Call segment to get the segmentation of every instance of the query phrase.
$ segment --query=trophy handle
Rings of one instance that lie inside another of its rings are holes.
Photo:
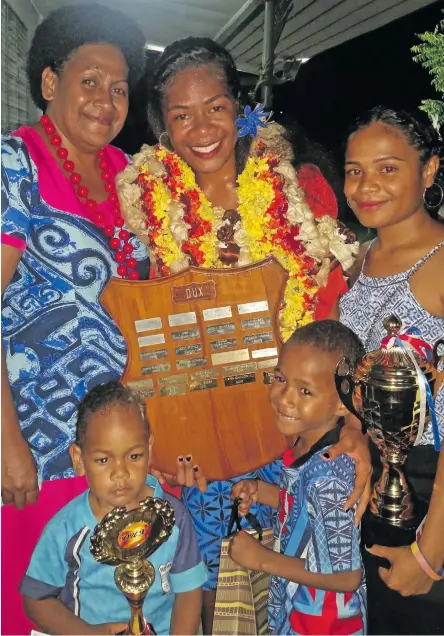
[[[360,420],[364,425],[364,417],[356,410],[353,400],[353,392],[360,387],[360,383],[355,382],[353,375],[353,368],[349,360],[344,357],[338,363],[335,372],[335,383],[338,394],[341,400],[348,410]]]

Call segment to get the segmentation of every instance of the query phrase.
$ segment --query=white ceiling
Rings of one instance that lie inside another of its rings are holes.
[[[135,19],[143,30],[149,43],[165,45],[176,39],[190,35],[215,37],[220,33],[220,40],[232,53],[240,69],[256,72],[260,70],[263,30],[262,0],[100,0],[104,4],[125,11]],[[308,58],[348,40],[378,28],[409,13],[433,3],[436,0],[294,0],[293,7],[276,52],[278,57],[293,56],[300,58]],[[63,5],[71,4],[74,0],[33,0],[34,4],[43,17],[53,9]],[[245,28],[233,39],[229,38],[230,29],[225,28],[239,11],[243,18],[247,16]],[[86,3],[91,0],[75,0]]]

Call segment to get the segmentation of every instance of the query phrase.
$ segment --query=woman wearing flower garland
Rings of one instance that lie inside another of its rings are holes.
[[[160,142],[155,148],[145,146],[117,179],[120,200],[128,226],[148,244],[153,276],[163,276],[181,271],[191,265],[212,268],[243,266],[273,255],[290,274],[280,318],[282,335],[285,340],[297,327],[327,316],[336,299],[346,288],[339,262],[346,271],[351,265],[359,246],[336,220],[337,206],[331,189],[316,166],[307,166],[303,175],[308,200],[313,192],[326,194],[311,211],[292,164],[293,153],[281,126],[266,123],[266,116],[260,107],[239,117],[240,82],[233,60],[225,49],[207,38],[187,38],[168,46],[155,65],[149,112],[150,123]],[[221,540],[227,529],[232,481],[211,482],[205,494],[195,487],[183,489],[183,498],[193,516],[202,554],[211,573],[204,597],[204,633],[211,633]],[[179,458],[180,483],[193,487],[192,475],[199,477],[198,468],[189,456]],[[279,470],[278,461],[254,473],[269,481],[276,481]],[[270,510],[264,508],[255,511],[264,525],[270,525]],[[196,479],[197,485],[205,490],[204,479]]]

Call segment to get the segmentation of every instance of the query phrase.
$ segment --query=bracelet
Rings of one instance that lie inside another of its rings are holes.
[[[411,544],[410,548],[413,555],[423,571],[432,579],[435,581],[439,581],[444,579],[444,568],[442,568],[437,572],[432,568],[423,555],[421,551],[417,541],[416,541]]]

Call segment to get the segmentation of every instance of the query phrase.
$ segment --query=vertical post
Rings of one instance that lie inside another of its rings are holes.
[[[263,43],[262,66],[263,72],[261,94],[261,100],[266,108],[271,108],[272,104],[273,71],[274,65],[274,47],[275,49],[274,36],[275,0],[265,0],[264,21],[264,36]]]

